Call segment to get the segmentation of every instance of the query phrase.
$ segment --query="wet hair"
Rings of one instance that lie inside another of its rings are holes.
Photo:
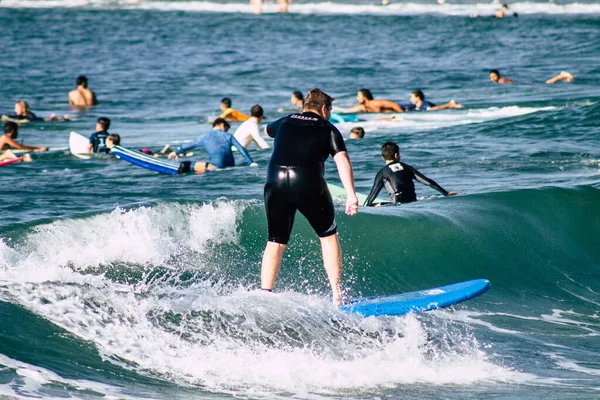
[[[307,93],[306,100],[304,104],[304,109],[320,110],[322,106],[332,107],[331,106],[335,98],[327,94],[319,89],[320,88],[316,88],[311,90]]]
[[[252,117],[260,118],[264,116],[264,112],[262,107],[261,106],[257,104],[258,105],[254,105],[251,109],[250,114]]]
[[[411,93],[421,100],[424,100],[424,96],[425,97],[422,91],[420,90],[415,90]]]
[[[24,110],[27,115],[31,114],[31,110],[27,102],[22,100],[20,101],[18,101],[17,104],[21,106],[22,110],[23,108]]]
[[[18,132],[18,124],[12,121],[8,121],[4,124],[3,129],[5,134],[16,133]]]
[[[395,160],[395,154],[400,154],[399,147],[395,142],[386,142],[382,147],[381,154],[385,161]]]
[[[501,76],[499,71],[497,69],[493,69],[489,71],[490,76],[492,73],[496,74],[500,79],[500,75]]]
[[[303,94],[299,91],[294,91],[292,94],[294,97],[302,101],[303,102],[304,102],[304,98]]]
[[[369,89],[360,89],[359,92],[360,93],[368,100],[373,100],[374,98],[372,94]]]
[[[223,104],[228,108],[230,108],[232,105],[231,99],[226,97],[222,99],[221,100],[221,104]]]
[[[100,117],[99,119],[98,117],[97,123],[101,125],[102,129],[105,131],[107,131],[110,127],[111,122],[109,118],[105,117]]]
[[[504,8],[508,9],[510,7],[506,4],[504,4],[503,3],[502,8]]]
[[[109,139],[110,139],[114,145],[120,145],[121,139],[119,134],[111,134],[106,138]]]
[[[363,128],[361,127],[353,127],[350,131],[351,134],[356,134],[359,138],[363,138],[365,134],[365,132]]]
[[[230,127],[230,125],[225,119],[221,118],[216,118],[213,122],[212,126],[214,128],[219,125],[223,124],[226,132],[227,131],[228,131]]]
[[[77,77],[76,82],[77,86],[84,85],[84,87],[87,87],[88,81],[88,80],[85,76],[81,75]]]

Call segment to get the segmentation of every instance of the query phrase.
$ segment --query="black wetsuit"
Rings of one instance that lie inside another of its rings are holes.
[[[416,197],[415,188],[413,180],[416,180],[423,184],[434,188],[445,196],[449,193],[434,181],[428,178],[413,167],[407,164],[398,161],[389,164],[380,170],[376,176],[372,189],[364,205],[367,206],[372,206],[379,193],[384,186],[388,192],[392,203],[406,203],[416,201]]]
[[[346,150],[342,135],[334,125],[312,112],[293,114],[270,123],[267,127],[267,134],[275,140],[264,191],[268,228],[268,240],[276,243],[287,244],[293,225],[296,210],[300,211],[307,219],[320,238],[335,234],[337,230],[334,218],[334,210],[332,200],[324,178],[324,161],[329,157]]]

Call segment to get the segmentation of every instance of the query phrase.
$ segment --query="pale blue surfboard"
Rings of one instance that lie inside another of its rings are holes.
[[[487,291],[490,287],[490,282],[485,279],[477,279],[419,291],[385,296],[370,297],[354,299],[350,303],[340,307],[342,310],[360,314],[364,316],[398,316],[413,312],[417,313],[450,306],[473,298]]]
[[[329,121],[335,124],[336,123],[356,122],[360,121],[359,120],[356,114],[352,113],[345,114],[333,112],[331,112],[331,115]]]
[[[344,188],[340,186],[334,184],[328,183],[328,187],[333,200],[341,202],[346,200],[346,192]],[[358,192],[356,193],[359,205],[363,205],[366,200],[368,196]]]

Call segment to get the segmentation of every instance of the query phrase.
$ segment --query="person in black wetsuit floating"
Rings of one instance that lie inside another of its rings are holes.
[[[274,139],[273,151],[268,168],[264,192],[268,229],[268,241],[263,255],[261,271],[261,289],[271,291],[275,283],[292,228],[296,211],[300,211],[306,218],[320,238],[324,264],[333,293],[333,302],[339,305],[342,301],[341,276],[342,270],[342,260],[332,200],[324,176],[324,162],[331,154],[336,165],[347,196],[346,213],[351,216],[358,212],[358,202],[355,191],[352,168],[342,135],[334,125],[329,122],[333,98],[318,89],[313,89],[307,95],[303,113],[292,114],[271,123],[266,128],[266,133]]]
[[[386,163],[386,166],[380,170],[376,176],[372,189],[364,205],[367,206],[375,206],[381,203],[373,203],[384,185],[390,196],[391,203],[405,203],[417,201],[413,179],[442,193],[445,196],[452,196],[458,194],[455,192],[449,192],[444,189],[434,181],[428,178],[413,167],[407,164],[400,162],[400,157],[399,146],[393,142],[386,142],[382,147],[382,157]]]

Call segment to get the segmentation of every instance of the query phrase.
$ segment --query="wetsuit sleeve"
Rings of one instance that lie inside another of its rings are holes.
[[[376,199],[380,192],[383,187],[383,169],[378,172],[378,173],[375,178],[372,189],[367,198],[364,204],[366,206],[372,206],[375,199]]]
[[[279,119],[279,120],[269,123],[266,128],[266,132],[269,137],[274,138],[279,128],[284,120],[284,118]]]
[[[413,104],[400,104],[400,106],[403,110],[408,111],[412,111],[416,109],[416,106]]]
[[[448,196],[448,192],[439,185],[436,182],[422,174],[417,170],[411,167],[414,174],[415,179],[419,182],[436,190],[443,194],[444,196]]]
[[[253,160],[246,149],[232,136],[231,139],[232,140],[232,144],[244,158],[247,162],[248,164],[252,164]]]
[[[342,151],[346,151],[345,143],[342,135],[339,131],[334,125],[329,123],[330,129],[331,129],[330,134],[329,147],[330,145],[330,155],[333,157],[338,153]]]
[[[195,141],[182,145],[175,150],[175,154],[179,155],[195,148],[203,146],[203,145],[202,141],[203,137]]]

